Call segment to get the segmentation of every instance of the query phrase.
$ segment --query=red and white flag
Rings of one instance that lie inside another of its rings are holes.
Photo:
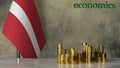
[[[3,33],[16,47],[20,52],[24,59],[25,58],[39,58],[40,56],[40,50],[41,52],[46,42],[44,36],[41,24],[37,11],[34,1],[35,0],[14,0],[11,5],[8,15],[6,22],[6,23],[3,29]]]

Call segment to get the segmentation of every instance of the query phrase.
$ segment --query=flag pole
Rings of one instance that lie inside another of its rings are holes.
[[[19,64],[20,60],[20,53],[18,49],[16,49],[16,54],[17,64]]]

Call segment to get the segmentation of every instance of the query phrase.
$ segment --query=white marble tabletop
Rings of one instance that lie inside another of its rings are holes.
[[[57,63],[57,59],[49,58],[43,58],[45,59],[41,58],[43,59],[21,59],[19,64],[17,64],[16,59],[1,59],[0,62],[0,68],[120,68],[120,58],[116,58],[108,59],[106,63],[100,63],[86,64],[87,63],[79,64],[73,64],[75,65],[71,64],[66,65],[68,64],[59,64]]]

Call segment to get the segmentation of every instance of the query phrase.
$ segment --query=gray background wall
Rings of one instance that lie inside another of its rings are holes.
[[[58,43],[62,43],[64,48],[69,48],[73,47],[78,48],[81,52],[82,50],[82,42],[89,42],[87,43],[96,47],[99,45],[104,45],[105,49],[105,53],[106,52],[108,57],[120,57],[120,1],[118,0],[35,0],[36,5],[39,13],[40,18],[42,22],[44,32],[45,36],[47,42],[42,52],[41,53],[41,58],[53,58],[57,57],[57,45]],[[0,58],[15,58],[15,56],[16,50],[14,46],[8,39],[3,36],[1,32],[4,24],[5,24],[5,20],[7,16],[8,11],[10,7],[12,0],[0,0]],[[94,9],[96,8],[90,9],[86,9],[80,8],[82,9],[77,9],[73,8],[74,1],[75,2],[106,2],[106,1],[117,4],[117,8],[115,9]]]

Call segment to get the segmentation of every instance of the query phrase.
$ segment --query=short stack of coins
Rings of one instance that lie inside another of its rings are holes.
[[[97,49],[94,49],[93,53],[94,55],[94,59],[93,57],[94,62],[98,62],[98,54]]]
[[[103,63],[106,62],[106,53],[102,53],[102,61]]]
[[[82,53],[78,53],[77,58],[78,56],[78,62],[76,63],[81,64],[82,62],[82,57],[83,59]]]
[[[70,49],[65,49],[65,61],[64,59],[65,64],[70,64]]]
[[[70,49],[71,53],[70,58],[70,63],[72,64],[76,64],[77,62],[77,49],[73,48]]]
[[[98,46],[98,48],[94,49],[96,48],[92,49],[94,48],[86,43],[81,44],[83,45],[83,51],[80,53],[76,48],[64,49],[62,46],[62,44],[58,44],[58,63],[61,64],[77,64],[86,63],[90,64],[98,62],[102,62],[102,63],[106,62],[106,53],[104,53],[104,47],[102,46]]]
[[[106,60],[106,53],[104,53],[104,47],[103,46],[99,46],[98,49],[98,62],[103,62],[103,64]]]

